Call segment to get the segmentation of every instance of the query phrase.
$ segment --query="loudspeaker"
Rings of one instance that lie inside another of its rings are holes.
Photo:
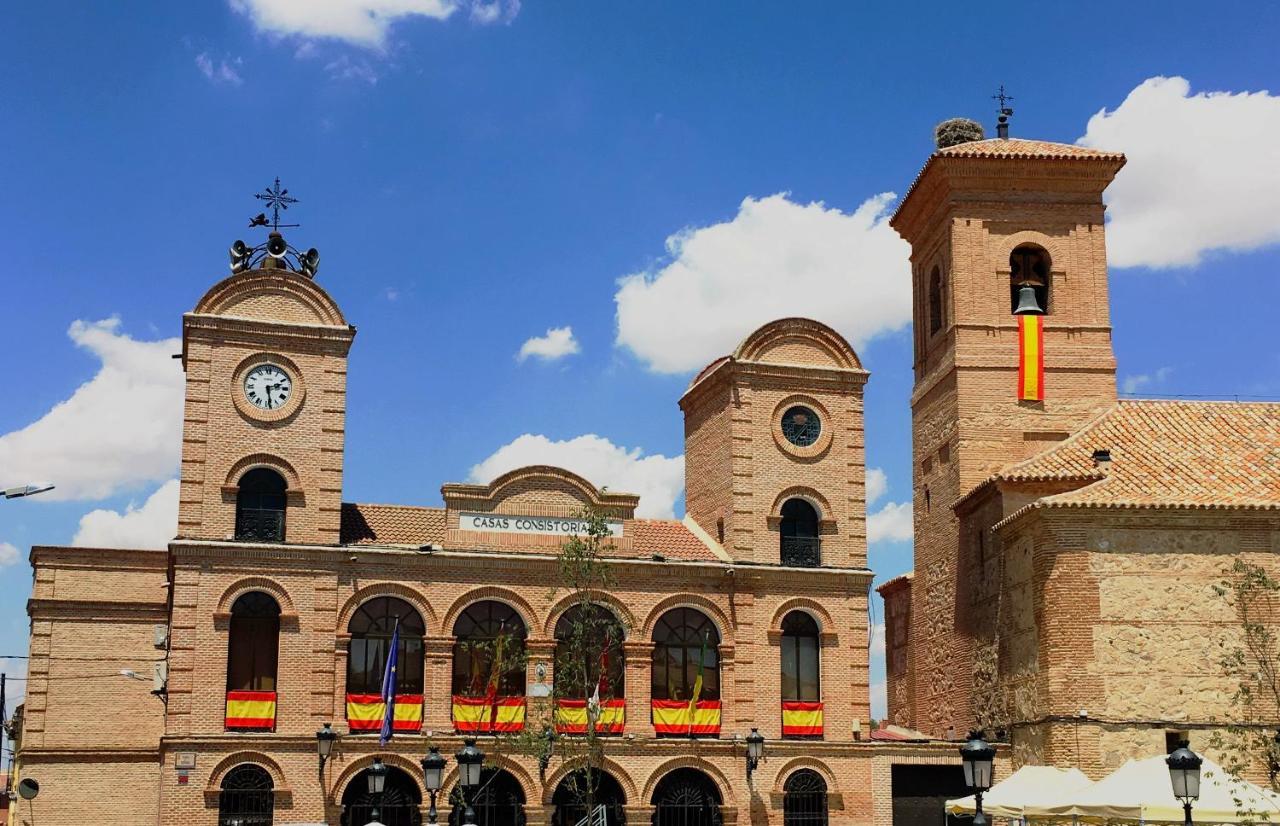
[[[285,241],[281,235],[273,232],[270,236],[266,247],[268,254],[275,258],[282,258],[286,254],[288,247]]]

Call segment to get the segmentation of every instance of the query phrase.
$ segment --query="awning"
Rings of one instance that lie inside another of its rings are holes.
[[[1085,789],[1092,783],[1087,776],[1075,768],[1062,769],[1054,767],[1026,765],[1020,768],[1006,779],[996,784],[983,795],[983,811],[990,816],[1012,818],[1024,818],[1028,806],[1050,804]],[[946,811],[950,814],[972,814],[976,811],[974,795],[946,802]]]

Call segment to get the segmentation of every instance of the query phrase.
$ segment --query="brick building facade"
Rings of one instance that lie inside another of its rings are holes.
[[[1241,621],[1213,589],[1236,558],[1271,566],[1280,545],[1280,404],[1117,400],[1107,284],[1103,191],[1125,161],[1122,155],[1039,141],[999,139],[959,144],[931,156],[891,222],[912,247],[916,382],[912,398],[915,532],[915,571],[878,587],[886,605],[889,718],[939,737],[975,726],[1008,733],[1015,762],[1080,767],[1095,778],[1133,757],[1159,753],[1178,736],[1211,753],[1210,736],[1226,722],[1235,685],[1221,671],[1222,652],[1241,636]],[[1036,304],[1034,360],[1024,348],[1022,300]],[[1026,374],[1039,374],[1041,386],[1024,393]]]
[[[638,496],[609,491],[558,467],[522,467],[485,485],[444,484],[442,508],[342,503],[346,364],[356,332],[317,281],[268,259],[215,285],[183,319],[182,365],[187,379],[177,536],[164,551],[35,547],[30,666],[21,770],[41,783],[41,796],[20,809],[18,819],[41,824],[364,824],[371,815],[366,773],[376,758],[390,769],[379,815],[387,824],[420,824],[428,806],[418,761],[432,744],[451,757],[467,733],[478,734],[493,772],[480,824],[577,824],[578,812],[558,794],[575,765],[554,757],[544,764],[503,735],[548,718],[558,627],[572,601],[560,592],[557,553],[585,507],[609,519],[614,588],[598,600],[620,627],[609,690],[605,797],[612,823],[890,823],[896,797],[938,798],[962,792],[955,746],[870,730],[867,609],[872,573],[867,567],[862,393],[868,375],[843,337],[816,321],[785,319],[764,326],[697,375],[680,401],[685,420],[688,515],[682,520],[635,519]],[[380,746],[380,684],[393,626],[400,645],[393,739]],[[520,674],[486,674],[480,643],[521,646],[528,656]],[[744,738],[754,727],[767,737],[765,759],[748,783]],[[340,737],[319,773],[316,732],[329,723]],[[915,781],[894,781],[895,766],[915,766]],[[451,759],[441,814],[457,772]],[[154,669],[157,691],[121,672],[149,679]]]

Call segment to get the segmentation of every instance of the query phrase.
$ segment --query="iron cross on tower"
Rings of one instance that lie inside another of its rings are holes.
[[[1008,122],[1009,118],[1013,113],[1013,109],[1007,106],[1007,103],[1015,99],[1006,93],[1005,87],[1001,84],[997,94],[991,97],[998,101],[1000,105],[999,113],[997,123],[997,136],[1000,138],[1008,138]]]
[[[262,193],[255,194],[255,198],[265,202],[272,210],[272,217],[270,223],[273,232],[277,232],[280,227],[296,227],[300,224],[279,224],[279,210],[287,210],[291,204],[298,204],[298,199],[288,196],[288,189],[281,189],[280,180],[276,176],[273,187],[265,189]],[[250,227],[261,226],[267,226],[268,222],[265,213],[261,213],[250,221]]]

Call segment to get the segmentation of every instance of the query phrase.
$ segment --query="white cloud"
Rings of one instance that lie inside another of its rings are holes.
[[[1152,374],[1142,374],[1127,376],[1121,380],[1121,393],[1126,394],[1133,394],[1145,387],[1152,384],[1162,384],[1174,370],[1168,366],[1159,368]]]
[[[470,17],[473,22],[483,25],[488,25],[498,23],[509,24],[518,14],[521,8],[521,0],[477,0],[471,5]]]
[[[913,520],[912,503],[909,501],[901,503],[887,503],[877,512],[868,516],[867,521],[868,542],[894,542],[910,540],[913,536]]]
[[[709,226],[682,230],[666,239],[667,263],[620,279],[615,299],[617,307],[617,345],[630,349],[655,372],[689,372],[732,350],[744,336],[768,321],[787,316],[806,316],[833,326],[858,346],[877,335],[899,329],[911,321],[909,247],[887,224],[887,209],[895,197],[891,192],[873,196],[849,214],[817,202],[800,205],[783,193],[761,198],[746,197],[731,220]]]
[[[869,505],[875,502],[885,494],[888,488],[887,477],[884,471],[879,468],[868,468],[866,472],[866,504]]]
[[[130,502],[123,513],[105,509],[94,510],[81,517],[79,528],[72,541],[73,546],[104,548],[165,548],[176,533],[177,524],[179,481],[173,478],[160,486],[140,507]]]
[[[355,80],[367,83],[371,85],[376,85],[378,78],[378,72],[365,60],[352,60],[348,55],[343,55],[325,64],[324,69],[331,78],[342,80]]]
[[[6,542],[0,542],[0,567],[5,567],[16,564],[21,560],[22,556],[17,547],[10,543]]]
[[[870,654],[872,658],[883,657],[885,653],[885,625],[882,623],[874,623],[871,628],[870,639]]]
[[[636,515],[651,518],[671,518],[674,514],[674,504],[684,487],[684,456],[644,455],[641,449],[619,446],[600,436],[588,434],[562,441],[553,441],[542,435],[524,434],[499,449],[471,469],[470,480],[477,483],[488,483],[501,474],[522,466],[541,464],[558,466],[579,474],[596,486],[605,486],[615,491],[638,494],[641,500]]]
[[[1090,119],[1080,145],[1125,152],[1129,162],[1108,190],[1108,257],[1112,266],[1164,268],[1194,266],[1208,253],[1217,250],[1241,252],[1280,241],[1280,140],[1280,98],[1263,91],[1254,93],[1204,92],[1191,95],[1189,82],[1181,77],[1152,77],[1135,88],[1115,111],[1102,110]]]
[[[514,0],[229,0],[233,9],[249,17],[257,29],[274,35],[341,40],[362,47],[379,50],[385,47],[389,31],[394,24],[402,20],[414,18],[445,20],[461,9],[469,7],[471,20],[479,24],[508,23],[519,13],[520,3]]]
[[[177,467],[180,445],[184,379],[179,363],[169,357],[181,347],[179,338],[139,342],[120,332],[118,318],[95,322],[75,321],[68,330],[69,338],[102,361],[95,376],[33,423],[21,429],[0,436],[0,467],[5,471],[0,487],[47,480],[58,486],[40,499],[99,499],[120,491],[171,477]]]
[[[235,67],[239,66],[242,62],[240,58],[230,61],[226,58],[216,61],[209,56],[207,52],[203,52],[195,57],[195,62],[198,69],[206,78],[215,83],[224,83],[237,86],[242,84],[243,80]]]
[[[523,362],[531,356],[546,361],[552,361],[580,352],[580,347],[570,326],[548,329],[545,335],[528,339],[522,345],[517,355],[517,361]]]

